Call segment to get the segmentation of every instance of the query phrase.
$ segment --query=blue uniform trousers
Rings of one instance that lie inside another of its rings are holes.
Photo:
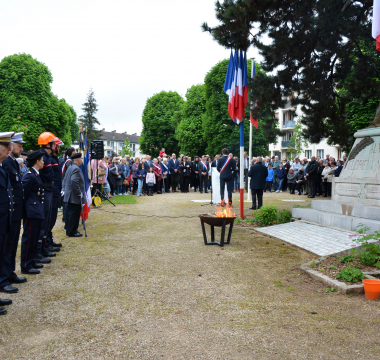
[[[21,261],[20,265],[22,270],[28,270],[34,267],[35,262],[34,257],[35,259],[37,245],[41,229],[41,225],[44,220],[38,219],[32,219],[26,218],[28,219],[24,219],[23,233],[21,243]]]
[[[54,227],[56,223],[58,213],[59,201],[60,200],[59,196],[53,196],[52,199],[52,205],[50,222],[49,227],[49,231],[47,236],[47,240],[48,246],[51,246],[53,241],[53,237],[52,230]]]
[[[45,217],[42,221],[40,232],[38,239],[37,248],[37,252],[40,253],[42,252],[42,247],[48,247],[47,238],[50,228],[51,212],[52,208],[52,204],[53,192],[49,192],[45,190],[44,193],[44,217]]]
[[[220,188],[221,200],[224,200],[225,185],[227,185],[228,199],[229,197],[228,201],[232,204],[232,200],[233,182],[233,178],[229,179],[220,179]]]
[[[15,273],[15,261],[17,250],[21,226],[21,220],[16,220],[11,222],[11,232],[6,235],[6,240],[3,249],[3,253],[2,268],[0,272],[0,288],[10,285],[10,281],[18,276]]]

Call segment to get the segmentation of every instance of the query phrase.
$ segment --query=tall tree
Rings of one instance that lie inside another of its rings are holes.
[[[71,106],[70,105],[71,119],[71,120],[69,124],[70,125],[70,129],[72,142],[74,142],[78,140],[79,138],[79,132],[80,130],[79,125],[77,119],[77,114],[73,107]]]
[[[122,150],[120,154],[124,157],[128,155],[129,156],[134,156],[133,151],[130,146],[130,143],[129,138],[126,138],[125,142],[122,147]]]
[[[225,59],[214,66],[207,74],[205,78],[205,87],[206,111],[203,117],[203,127],[204,139],[207,145],[206,152],[211,155],[219,154],[225,146],[235,155],[239,156],[240,142],[239,128],[231,119],[228,113],[228,95],[223,92],[224,83],[229,60]],[[259,122],[259,128],[254,130],[252,148],[253,154],[258,155],[263,155],[267,154],[269,143],[274,142],[278,133],[277,126],[278,121],[274,115],[274,111],[266,108],[266,102],[258,96],[260,87],[258,83],[255,83],[257,94],[256,92],[251,96],[258,100],[259,107],[255,109],[255,118],[258,114]],[[246,151],[248,151],[249,143],[249,128],[250,110],[247,106],[244,124],[244,131],[245,137],[244,142]],[[248,66],[249,75],[251,71],[251,64],[249,61]],[[265,79],[264,75],[261,76]]]
[[[323,138],[327,138],[330,144],[340,144],[345,151],[352,145],[352,131],[347,120],[346,105],[354,98],[380,98],[380,87],[378,86],[380,58],[375,50],[375,42],[371,36],[372,0],[259,0],[227,0],[222,3],[216,1],[216,15],[221,24],[213,28],[203,23],[203,29],[210,32],[216,41],[224,47],[246,50],[252,45],[257,47],[264,58],[263,69],[267,72],[275,71],[274,82],[278,84],[284,95],[292,95],[292,105],[301,104],[305,116],[302,121],[307,126],[302,133],[311,143],[317,143]],[[339,92],[343,82],[350,95]],[[271,40],[270,44],[261,41],[264,34]],[[373,48],[372,52],[365,52],[365,48]]]
[[[175,133],[180,148],[180,152],[192,156],[205,154],[206,142],[203,136],[202,117],[206,110],[205,85],[194,85],[186,91],[186,100],[180,112],[179,111],[180,120]]]
[[[102,134],[102,131],[96,129],[96,125],[100,125],[99,120],[94,116],[98,110],[98,107],[92,87],[87,95],[87,99],[83,105],[82,109],[84,114],[79,117],[79,122],[82,127],[84,132],[87,132],[87,137],[89,143],[100,138]]]
[[[160,149],[164,147],[166,152],[170,153],[174,152],[178,153],[179,149],[178,142],[175,137],[175,128],[173,116],[174,116],[176,112],[180,111],[184,101],[180,95],[176,92],[168,91],[170,92],[163,91],[147,99],[142,118],[143,127],[141,135],[139,139],[140,147],[142,152],[153,156],[157,156]]]
[[[41,133],[47,131],[54,133],[57,136],[67,145],[72,144],[71,131],[71,124],[75,120],[68,104],[64,99],[60,99],[51,92],[51,84],[53,80],[52,74],[46,65],[38,61],[28,54],[15,54],[3,58],[0,64],[0,131],[7,131],[24,132],[25,149],[37,149],[38,138]]]

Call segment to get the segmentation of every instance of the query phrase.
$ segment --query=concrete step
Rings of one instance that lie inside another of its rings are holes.
[[[313,208],[309,209],[305,208],[292,208],[293,217],[307,221],[319,224],[323,226],[330,226],[336,228],[343,229],[351,231],[355,231],[354,229],[358,227],[359,224],[363,224],[371,228],[370,233],[376,231],[380,231],[380,222],[372,219],[356,216],[343,215],[338,213],[319,210]],[[333,203],[333,201],[320,201],[327,203]],[[331,204],[331,210],[336,206]],[[313,206],[313,203],[318,201],[313,201],[312,204]]]
[[[313,200],[311,207],[312,209],[341,215],[347,215],[352,217],[356,217],[380,221],[380,207],[374,206],[369,206],[357,204],[340,202],[335,201],[321,200]]]

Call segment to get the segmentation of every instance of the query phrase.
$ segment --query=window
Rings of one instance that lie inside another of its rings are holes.
[[[135,144],[133,144],[133,148],[132,146],[133,151],[135,151]]]
[[[335,160],[337,160],[340,159],[338,160],[342,159],[342,152],[340,148],[338,148],[338,158]]]
[[[114,148],[114,142],[112,140],[111,145],[111,147]]]
[[[317,150],[317,156],[321,157],[321,159],[324,159],[324,150]]]
[[[284,111],[283,116],[283,124],[285,125],[286,118],[286,114]]]
[[[310,159],[312,155],[312,151],[310,150],[306,150],[305,153],[305,157],[308,159]]]
[[[107,146],[110,146],[110,141],[107,141]]]
[[[292,153],[288,152],[286,152],[286,159],[288,160],[292,158]]]

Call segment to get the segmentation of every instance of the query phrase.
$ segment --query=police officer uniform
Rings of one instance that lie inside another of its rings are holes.
[[[229,204],[232,205],[233,178],[236,167],[236,163],[234,159],[229,157],[227,154],[223,154],[223,155],[218,161],[217,165],[217,169],[220,173],[220,190],[222,205],[225,203],[224,198],[225,186],[227,183],[227,188]]]
[[[13,209],[13,200],[10,181],[7,171],[3,167],[1,162],[0,165],[0,269],[2,269],[4,251],[4,247],[6,242],[7,235],[10,233],[12,217]],[[8,132],[4,133],[0,133],[0,141],[1,151],[4,152],[4,146],[8,147],[14,132]],[[6,299],[0,299],[0,306],[8,305],[12,303],[12,300]],[[4,315],[8,312],[4,309],[0,308],[0,315]]]
[[[15,293],[19,290],[10,283],[22,283],[28,280],[24,277],[18,277],[15,272],[15,262],[21,226],[21,221],[23,217],[23,189],[21,179],[22,179],[22,175],[20,167],[17,161],[9,154],[7,158],[2,163],[3,168],[7,171],[11,185],[13,207],[12,216],[11,231],[7,235],[6,246],[5,244],[4,251],[3,266],[0,275],[0,291],[7,293]],[[25,143],[22,139],[23,133],[16,133],[11,139],[11,143]]]
[[[44,265],[37,264],[36,257],[37,244],[45,214],[44,207],[44,193],[43,184],[38,170],[32,167],[29,170],[23,177],[22,182],[24,190],[25,215],[21,247],[21,271],[25,274],[39,274],[40,272],[36,267],[40,268]],[[27,161],[33,161],[41,159],[44,155],[39,151],[34,151],[27,156]]]

